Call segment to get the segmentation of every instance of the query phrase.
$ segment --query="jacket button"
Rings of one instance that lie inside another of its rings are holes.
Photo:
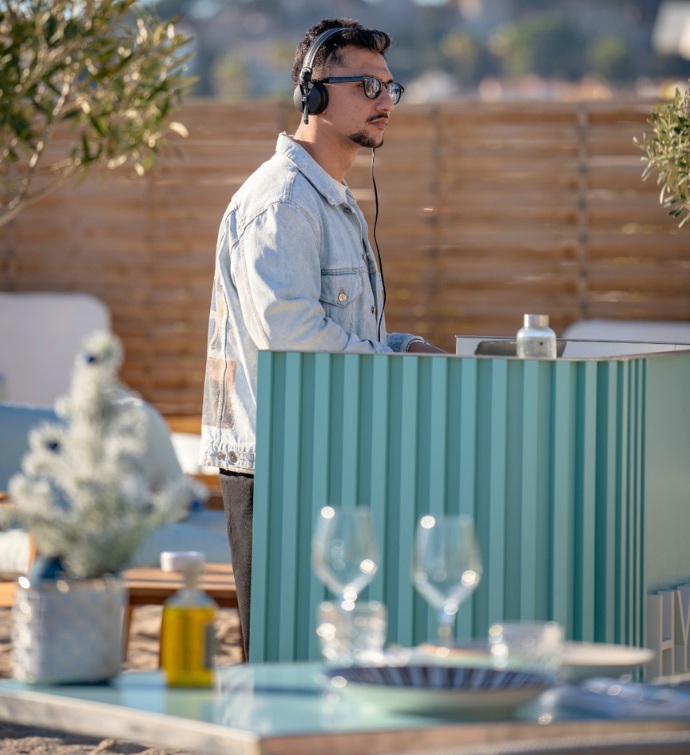
[[[217,452],[216,454],[216,458],[220,460],[224,459],[225,458],[225,454],[222,452]]]
[[[343,288],[342,290],[342,287],[338,295],[338,301],[342,303],[346,301],[347,300],[347,296]]]
[[[229,458],[230,462],[235,463],[237,462],[238,458],[236,453],[235,452],[231,452],[229,455]]]

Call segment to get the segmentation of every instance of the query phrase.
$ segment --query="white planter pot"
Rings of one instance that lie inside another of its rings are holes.
[[[109,575],[101,578],[86,580],[43,580],[32,584],[25,577],[19,580],[13,612],[12,655],[14,678],[34,683],[91,683],[108,680],[120,672],[123,660],[123,637],[124,615],[127,603],[127,591],[123,579]]]

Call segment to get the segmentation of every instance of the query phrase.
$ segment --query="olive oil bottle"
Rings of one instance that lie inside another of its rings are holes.
[[[161,666],[165,674],[168,685],[175,687],[210,687],[213,683],[213,661],[216,650],[215,622],[218,606],[212,598],[198,588],[198,579],[205,567],[204,554],[197,551],[161,552],[161,570],[181,572],[184,579],[184,586],[166,601],[163,608],[161,632]]]

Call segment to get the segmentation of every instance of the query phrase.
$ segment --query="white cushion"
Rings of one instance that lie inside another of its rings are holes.
[[[0,292],[0,371],[4,376],[5,399],[14,402],[24,402],[52,407],[56,398],[68,393],[74,361],[84,338],[96,330],[110,330],[110,314],[105,304],[93,296],[85,293],[61,292],[20,293]]]

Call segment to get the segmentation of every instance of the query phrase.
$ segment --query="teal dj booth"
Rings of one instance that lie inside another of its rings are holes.
[[[690,533],[690,346],[570,341],[559,343],[562,356],[555,360],[520,360],[511,355],[511,339],[484,340],[458,337],[458,355],[378,355],[261,352],[259,359],[257,439],[250,660],[260,662],[319,658],[315,628],[316,606],[328,596],[310,566],[310,540],[320,507],[366,505],[373,511],[381,555],[378,574],[362,597],[384,601],[389,611],[388,642],[411,646],[435,637],[436,621],[426,602],[414,592],[410,577],[412,544],[417,520],[426,513],[467,513],[475,519],[484,566],[483,577],[473,596],[460,607],[455,629],[458,638],[485,637],[490,624],[500,620],[553,619],[563,624],[567,639],[645,645],[646,595],[655,590],[690,580],[687,540]]]

